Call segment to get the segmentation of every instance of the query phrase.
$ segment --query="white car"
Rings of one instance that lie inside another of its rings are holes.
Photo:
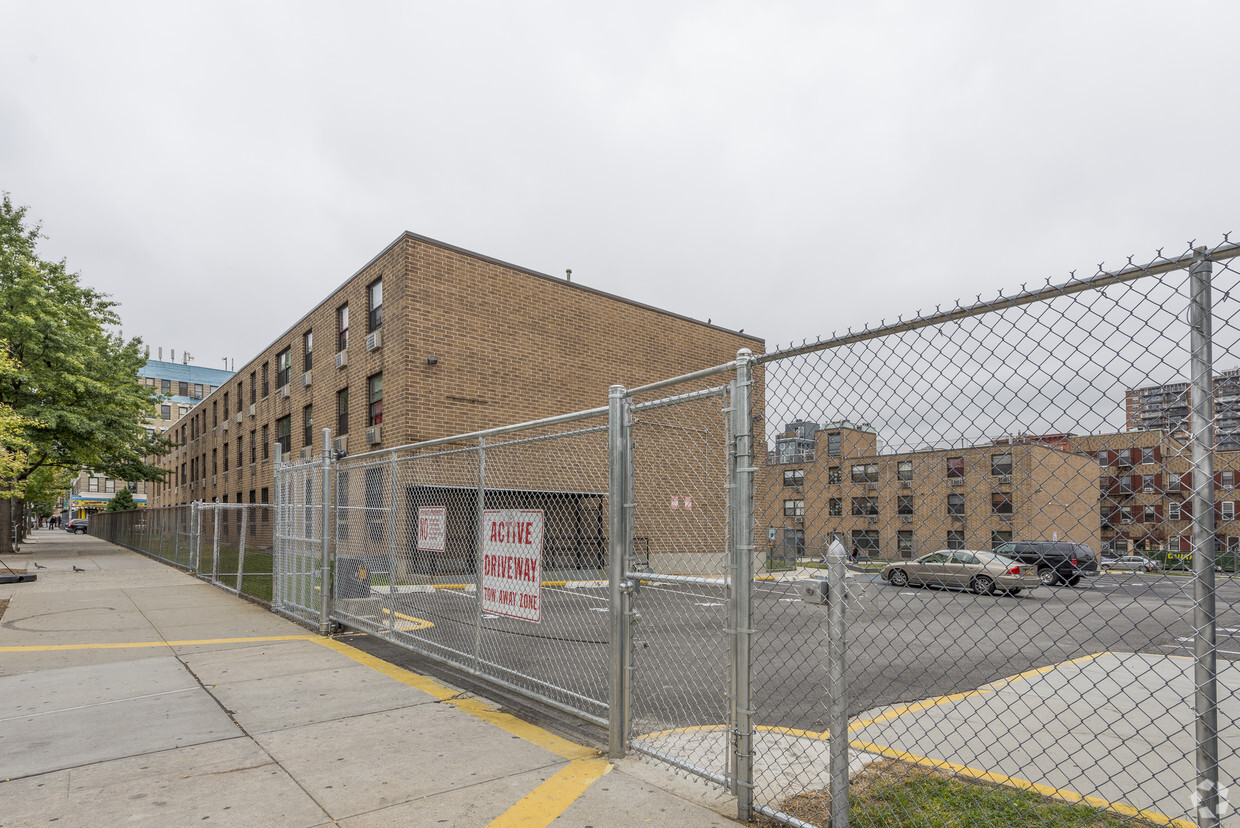
[[[1111,570],[1120,571],[1136,571],[1153,572],[1161,570],[1162,566],[1158,561],[1139,555],[1127,555],[1114,560],[1104,561],[1100,564],[1100,568],[1105,571]]]

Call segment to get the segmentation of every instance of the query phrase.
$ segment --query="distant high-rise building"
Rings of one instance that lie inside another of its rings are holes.
[[[1125,403],[1126,427],[1128,431],[1164,430],[1179,441],[1188,442],[1191,432],[1191,413],[1190,386],[1187,381],[1127,390]],[[1240,450],[1240,369],[1232,369],[1214,377],[1214,389],[1215,445],[1218,450]]]

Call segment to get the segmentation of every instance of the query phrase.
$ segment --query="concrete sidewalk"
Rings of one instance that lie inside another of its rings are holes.
[[[0,586],[0,604],[9,599],[0,627],[0,828],[54,823],[58,826],[220,824],[234,826],[540,825],[609,826],[649,825],[732,826],[735,802],[647,762],[608,763],[600,754],[505,713],[492,703],[372,657],[338,640],[322,638],[249,602],[232,597],[180,571],[94,538],[41,529],[6,564],[38,573],[37,582]]]

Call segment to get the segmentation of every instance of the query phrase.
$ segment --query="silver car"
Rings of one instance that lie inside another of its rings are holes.
[[[1158,561],[1139,555],[1127,555],[1114,560],[1102,562],[1100,566],[1102,570],[1127,571],[1136,571],[1153,572],[1162,569],[1161,565]]]
[[[924,585],[966,587],[978,594],[989,594],[1000,590],[1015,595],[1026,589],[1033,589],[1040,585],[1035,566],[1020,563],[992,552],[975,550],[940,550],[909,561],[898,561],[887,564],[881,572],[881,577],[895,586]]]

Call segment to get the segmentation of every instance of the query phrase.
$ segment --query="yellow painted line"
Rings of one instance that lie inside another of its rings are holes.
[[[612,765],[603,758],[576,759],[520,800],[499,817],[490,823],[491,828],[542,828],[551,824],[596,781],[612,770]]]
[[[396,611],[395,617],[404,621],[409,622],[409,625],[398,628],[401,631],[413,631],[431,628],[435,626],[434,623],[427,620],[414,617]],[[381,608],[384,614],[392,614],[392,611],[387,608]]]
[[[1173,828],[1197,828],[1195,823],[1169,817],[1154,811],[1139,809],[1124,803],[1119,803],[1021,779],[988,772],[949,762],[920,756],[891,748],[852,740],[850,748],[900,760],[925,767],[947,770],[961,776],[986,782],[1033,792],[1071,804],[1084,804],[1127,817],[1136,817]]]
[[[919,712],[939,706],[972,697],[989,694],[1009,686],[1014,682],[1021,681],[1052,671],[1060,667],[1089,661],[1109,653],[1101,652],[1033,669],[997,681],[987,686],[974,690],[931,698],[896,707],[871,719],[850,723],[850,732],[856,732],[873,725],[886,722],[909,713]]]
[[[415,688],[524,740],[569,760],[597,758],[597,751],[569,741],[511,715],[497,710],[487,703],[475,698],[459,697],[459,692],[428,677],[419,675],[384,661],[336,640],[314,636],[310,639],[407,686]]]
[[[316,635],[295,635],[287,636],[253,637],[168,641],[50,645],[0,646],[0,652],[43,652],[69,650],[115,649],[208,645],[235,643],[252,643],[301,640],[316,640],[320,637]]]

